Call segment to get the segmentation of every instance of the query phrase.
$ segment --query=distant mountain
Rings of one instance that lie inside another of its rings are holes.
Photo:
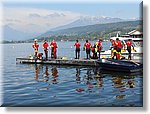
[[[36,36],[33,34],[26,33],[16,30],[12,28],[7,25],[3,26],[2,30],[3,28],[3,36],[4,40],[9,40],[7,41],[16,40],[23,40],[30,39]]]
[[[48,31],[45,33],[39,36],[40,37],[48,37],[54,35],[82,35],[87,34],[93,32],[106,32],[118,30],[118,31],[120,30],[124,30],[122,29],[126,30],[129,29],[127,30],[132,29],[130,30],[135,29],[136,29],[137,26],[142,25],[142,21],[136,20],[138,21],[131,21],[121,22],[111,23],[103,24],[99,24],[84,26],[76,27],[65,29],[54,31]]]
[[[102,17],[90,16],[81,16],[79,19],[69,24],[62,26],[57,27],[53,29],[51,29],[51,31],[55,31],[63,29],[71,28],[76,27],[90,25],[99,24],[110,23],[119,22],[126,21],[126,20],[118,18],[107,17],[101,16]]]

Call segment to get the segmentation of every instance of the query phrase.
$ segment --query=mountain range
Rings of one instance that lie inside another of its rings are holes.
[[[75,27],[84,26],[97,24],[112,23],[117,22],[128,21],[123,19],[118,18],[114,18],[101,16],[102,17],[90,16],[81,16],[81,17],[73,22],[66,25],[61,26],[51,29],[51,31],[55,31],[63,29],[71,28]]]
[[[70,23],[66,25],[55,27],[57,28],[53,28],[48,31],[45,31],[45,33],[41,33],[41,35],[39,37],[53,35],[55,35],[67,33],[66,31],[71,31],[71,29],[73,34],[74,30],[74,29],[71,28],[78,27],[79,27],[98,24],[113,23],[120,22],[129,21],[127,20],[118,18],[108,17],[100,16],[102,17],[90,16],[81,16],[81,17],[73,22]],[[13,28],[12,28],[8,25],[4,25],[6,26],[3,26],[4,39],[7,40],[23,40],[30,39],[36,37],[37,37],[34,33],[27,33],[20,31],[22,30],[17,30]],[[137,20],[135,19],[131,21]],[[82,28],[85,29],[84,27]],[[86,29],[88,29],[87,27]],[[94,28],[93,30],[95,30]],[[64,31],[66,32],[63,32]]]
[[[39,36],[38,38],[43,37],[55,36],[64,35],[71,35],[69,36],[78,35],[84,35],[92,33],[101,33],[99,32],[107,33],[115,31],[129,31],[137,28],[137,27],[142,25],[142,21],[138,20],[136,21],[132,21],[118,22],[112,23],[98,24],[83,26],[70,28],[58,30],[56,31],[48,31],[45,33]]]

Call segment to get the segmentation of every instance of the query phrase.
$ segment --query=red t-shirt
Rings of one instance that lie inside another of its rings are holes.
[[[43,46],[46,50],[48,47],[48,43],[47,42],[43,44]]]
[[[81,43],[77,42],[73,45],[77,47],[75,48],[80,48],[80,44]]]
[[[132,42],[131,41],[127,41],[126,44],[128,47],[131,46],[132,46]]]
[[[89,49],[91,46],[92,45],[88,42],[87,42],[83,45],[87,48],[85,49]]]

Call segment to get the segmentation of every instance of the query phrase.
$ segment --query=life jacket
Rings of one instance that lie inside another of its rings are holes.
[[[127,47],[133,46],[132,45],[132,41],[127,41],[126,43]]]
[[[57,48],[57,43],[54,41],[52,41],[50,45],[51,47],[56,48]]]
[[[120,41],[115,41],[114,44],[114,46],[118,48],[122,48],[122,42]]]
[[[43,45],[43,48],[46,49],[48,48],[48,43],[46,41]]]
[[[102,50],[102,43],[103,42],[99,41],[97,43],[96,41],[96,46],[99,52],[100,51]]]
[[[40,44],[34,43],[32,46],[34,49],[38,51],[39,45]]]
[[[95,48],[94,47],[91,49],[94,54],[95,52]]]
[[[86,42],[84,45],[85,48],[88,49],[92,46],[91,45],[89,42]]]
[[[80,44],[81,43],[77,42],[73,45],[77,47],[75,48],[80,48]]]

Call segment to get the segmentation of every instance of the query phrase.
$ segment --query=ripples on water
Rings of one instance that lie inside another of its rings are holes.
[[[3,76],[4,74],[3,81],[3,106],[143,106],[143,78],[142,73],[131,74],[117,73],[110,72],[106,71],[102,71],[98,68],[86,67],[72,67],[62,66],[42,65],[16,64],[15,58],[20,55],[24,55],[24,51],[20,51],[14,54],[15,49],[8,48],[7,52],[11,52],[9,56],[5,57],[5,62]],[[20,49],[24,50],[24,46]],[[17,45],[18,47],[21,45]]]

